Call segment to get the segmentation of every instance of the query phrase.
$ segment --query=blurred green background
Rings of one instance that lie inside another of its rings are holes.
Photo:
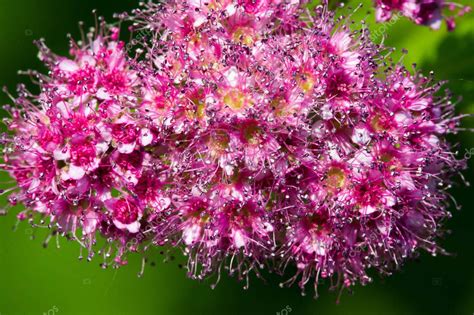
[[[178,268],[179,256],[174,262],[164,263],[158,251],[151,253],[150,260],[156,262],[156,266],[147,268],[143,279],[136,276],[140,268],[139,257],[132,256],[129,265],[118,270],[111,269],[103,270],[99,267],[99,258],[90,262],[78,261],[79,249],[76,243],[63,241],[59,250],[54,245],[44,250],[41,245],[44,235],[39,232],[32,241],[32,231],[27,223],[22,223],[15,232],[11,230],[16,221],[13,212],[0,220],[0,315],[41,314],[55,315],[78,314],[135,314],[140,315],[163,314],[275,314],[288,307],[292,310],[287,314],[388,314],[474,314],[474,230],[473,191],[460,182],[452,191],[463,208],[460,212],[453,208],[454,217],[447,225],[453,232],[440,242],[453,256],[434,258],[424,253],[418,261],[410,261],[398,272],[388,278],[375,278],[374,284],[364,287],[356,287],[354,294],[344,293],[340,304],[336,305],[336,293],[327,291],[327,285],[320,289],[321,297],[317,300],[312,300],[312,291],[304,298],[297,287],[282,289],[278,287],[279,278],[269,276],[266,284],[254,278],[248,291],[242,290],[243,284],[228,276],[212,291],[208,283],[200,283],[187,279],[183,270]],[[44,69],[36,58],[37,52],[32,40],[44,37],[53,51],[64,54],[67,50],[66,32],[78,36],[77,21],[84,20],[88,26],[94,22],[91,13],[93,8],[110,20],[114,12],[128,11],[137,5],[136,1],[72,0],[0,0],[0,85],[7,85],[13,92],[16,83],[28,81],[16,74],[19,69]],[[457,109],[459,113],[474,113],[474,13],[459,20],[457,31],[449,33],[444,29],[434,32],[425,27],[417,26],[403,18],[390,25],[373,24],[373,13],[367,19],[373,31],[386,34],[386,45],[408,49],[409,53],[404,60],[408,65],[414,62],[426,73],[434,69],[437,79],[450,80],[448,87],[458,95],[463,95],[464,99]],[[466,132],[453,137],[453,142],[460,143],[460,155],[474,147],[474,135]],[[355,17],[365,16],[370,6],[367,1],[365,7]],[[473,183],[473,173],[471,169],[464,174]],[[8,103],[9,99],[2,93],[0,103]],[[466,119],[465,126],[472,125],[473,119]],[[472,0],[466,0],[466,4],[474,4]]]

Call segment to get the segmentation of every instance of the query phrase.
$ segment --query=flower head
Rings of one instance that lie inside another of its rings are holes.
[[[444,18],[446,22],[448,30],[454,30],[455,26],[454,16],[445,15],[445,11],[454,12],[454,15],[461,16],[467,13],[472,9],[468,6],[463,6],[457,3],[447,2],[444,0],[375,0],[376,10],[376,21],[383,22],[390,20],[396,12],[408,18],[417,24],[428,26],[433,29],[439,29]]]
[[[8,124],[12,135],[4,137],[5,168],[18,183],[10,197],[11,203],[22,202],[28,209],[18,216],[23,220],[37,213],[56,231],[73,235],[93,256],[96,230],[119,248],[114,258],[105,257],[105,264],[124,264],[126,252],[144,250],[150,245],[180,247],[188,257],[187,271],[190,277],[200,279],[223,270],[248,280],[248,274],[266,267],[282,272],[291,264],[298,272],[288,283],[298,282],[302,288],[312,279],[316,288],[321,278],[337,277],[342,288],[371,281],[367,271],[374,268],[385,275],[422,248],[432,253],[443,252],[436,243],[443,220],[451,215],[447,210],[449,175],[465,166],[453,154],[445,135],[458,131],[459,120],[448,97],[435,96],[441,85],[418,73],[413,74],[400,64],[387,66],[385,48],[371,43],[368,29],[352,32],[343,18],[334,23],[334,14],[319,6],[310,15],[301,1],[170,1],[165,4],[146,4],[127,18],[134,22],[132,31],[148,31],[140,41],[134,58],[125,57],[124,44],[117,40],[117,30],[104,26],[98,34],[88,36],[91,41],[71,45],[72,59],[54,55],[40,42],[41,57],[51,69],[50,76],[38,75],[41,91],[37,96],[20,87]]]
[[[18,106],[8,108],[11,118],[6,122],[13,135],[5,143],[5,167],[16,180],[20,189],[10,196],[12,201],[25,203],[27,210],[18,217],[24,219],[32,217],[36,211],[49,218],[49,227],[56,233],[69,234],[87,248],[92,256],[95,234],[100,230],[107,234],[111,233],[116,237],[128,238],[139,231],[144,213],[142,202],[137,202],[135,190],[147,162],[148,153],[143,148],[154,140],[145,120],[134,113],[138,102],[137,92],[140,86],[136,71],[131,68],[124,49],[124,43],[114,39],[118,30],[103,25],[99,33],[88,36],[88,40],[80,43],[71,42],[70,59],[53,54],[43,42],[38,42],[40,58],[50,69],[50,76],[34,73],[40,83],[41,93],[34,95],[19,85],[19,97],[13,99]]]

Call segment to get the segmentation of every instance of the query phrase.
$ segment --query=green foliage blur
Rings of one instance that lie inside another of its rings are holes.
[[[436,258],[424,253],[418,261],[411,261],[389,278],[374,277],[374,283],[365,287],[357,286],[352,294],[344,292],[340,303],[336,304],[337,293],[327,291],[328,284],[321,286],[319,300],[312,299],[311,284],[307,290],[307,296],[302,296],[298,287],[281,289],[278,285],[281,278],[267,274],[265,283],[259,279],[251,279],[250,290],[242,290],[244,284],[226,276],[213,291],[209,282],[200,283],[186,278],[184,270],[177,267],[184,260],[178,252],[175,259],[166,263],[158,248],[149,255],[149,262],[157,262],[154,267],[147,266],[143,278],[136,277],[140,267],[140,257],[132,255],[129,265],[120,269],[101,269],[99,256],[91,262],[79,261],[79,245],[62,240],[60,250],[52,240],[48,249],[43,249],[42,244],[46,233],[34,233],[27,223],[21,223],[15,232],[11,229],[16,223],[14,212],[0,219],[0,315],[42,314],[55,315],[84,314],[144,315],[159,314],[322,314],[381,314],[385,315],[412,314],[474,314],[474,213],[471,189],[460,181],[451,191],[463,208],[460,212],[453,208],[453,219],[446,225],[453,232],[440,242],[453,255]],[[96,9],[110,21],[114,12],[128,11],[137,6],[138,1],[76,0],[0,0],[0,85],[6,85],[12,92],[18,82],[27,82],[29,78],[16,76],[18,70],[32,69],[45,70],[37,59],[37,52],[32,40],[44,37],[50,48],[57,53],[66,54],[68,46],[67,33],[79,36],[77,21],[84,20],[87,25],[93,25],[92,9]],[[458,29],[450,34],[444,28],[435,32],[425,27],[417,26],[403,18],[387,25],[376,24],[369,0],[364,0],[365,6],[354,15],[354,19],[366,18],[371,29],[379,35],[375,40],[397,48],[393,60],[398,60],[401,48],[405,48],[410,52],[403,60],[408,66],[415,62],[424,73],[434,70],[437,79],[449,80],[448,87],[457,95],[463,95],[463,100],[457,108],[458,113],[474,113],[474,13],[470,14],[458,20]],[[452,141],[459,144],[460,156],[474,147],[474,134],[465,132],[453,137]],[[0,94],[0,104],[11,102],[6,95]],[[474,177],[471,169],[464,173],[472,183]],[[466,119],[465,127],[474,127],[473,119]],[[8,180],[3,173],[0,178],[3,183]],[[465,4],[474,4],[474,0],[464,0]],[[354,5],[360,2],[356,0],[348,3]],[[6,203],[4,197],[0,202],[0,206]],[[369,8],[373,14],[367,16]],[[471,158],[470,167],[474,166]]]

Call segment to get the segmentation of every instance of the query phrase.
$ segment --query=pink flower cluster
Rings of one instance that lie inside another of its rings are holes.
[[[141,34],[133,59],[126,56],[126,45],[118,39],[118,29],[104,25],[78,42],[71,42],[71,58],[56,56],[40,41],[40,57],[50,69],[48,76],[32,72],[41,89],[37,95],[20,86],[14,107],[6,107],[12,117],[6,122],[12,134],[3,136],[5,169],[18,182],[9,195],[10,204],[24,203],[26,209],[17,216],[39,227],[38,215],[52,232],[78,240],[92,258],[97,252],[104,256],[104,266],[125,264],[127,251],[145,252],[150,245],[180,247],[189,258],[186,268],[190,277],[200,279],[224,270],[246,280],[251,271],[259,275],[262,267],[282,272],[291,265],[298,273],[286,283],[297,281],[302,289],[311,279],[316,287],[321,278],[337,277],[342,288],[371,281],[366,271],[374,268],[386,274],[423,248],[434,254],[442,251],[436,244],[442,221],[449,216],[446,188],[450,185],[450,175],[464,165],[451,152],[445,135],[456,131],[460,118],[454,115],[450,96],[434,97],[441,85],[418,73],[413,75],[400,64],[387,65],[385,48],[371,44],[369,30],[351,31],[346,20],[336,19],[322,6],[310,14],[299,1],[265,1],[189,0],[147,5],[122,18],[134,21],[132,30]],[[108,239],[104,248],[96,249],[96,234]]]
[[[376,10],[376,19],[380,22],[385,22],[391,19],[394,13],[397,12],[408,18],[417,24],[422,25],[426,25],[434,29],[439,29],[443,19],[445,20],[448,30],[453,31],[456,25],[454,17],[457,16],[462,16],[471,11],[470,7],[451,2],[447,2],[444,0],[375,0]],[[446,16],[442,11],[447,11],[454,14]]]

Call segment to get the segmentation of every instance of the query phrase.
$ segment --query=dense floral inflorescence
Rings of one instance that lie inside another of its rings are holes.
[[[351,31],[344,19],[336,21],[322,6],[310,14],[299,1],[202,1],[190,0],[147,5],[122,18],[132,20],[134,34],[140,34],[134,58],[126,57],[127,46],[118,40],[118,29],[103,25],[80,42],[71,44],[71,59],[54,55],[40,42],[40,57],[50,69],[48,77],[35,73],[42,91],[36,95],[21,87],[7,124],[13,135],[3,137],[5,168],[18,183],[9,196],[10,204],[22,203],[28,208],[17,217],[35,222],[37,212],[55,234],[64,234],[79,241],[91,257],[98,252],[104,255],[104,266],[126,264],[125,252],[146,250],[149,245],[180,247],[189,258],[187,266],[189,277],[201,279],[224,269],[245,279],[251,270],[259,276],[259,269],[267,268],[283,272],[292,265],[297,274],[286,283],[298,282],[302,289],[312,278],[316,287],[321,278],[338,276],[338,284],[346,287],[371,281],[366,272],[373,267],[386,274],[422,248],[434,254],[443,251],[435,244],[443,220],[447,217],[449,177],[464,165],[451,152],[445,135],[458,130],[459,117],[454,116],[450,97],[434,97],[441,85],[419,74],[412,74],[400,64],[390,64],[386,50],[371,43],[368,30]],[[109,241],[100,251],[95,250],[95,235],[99,233]]]
[[[458,3],[448,2],[444,0],[375,0],[376,10],[376,21],[383,22],[390,20],[394,14],[400,14],[408,18],[417,24],[429,26],[433,29],[439,29],[444,19],[448,30],[453,31],[456,25],[455,20],[455,16],[462,16],[472,9],[468,6],[464,6]],[[451,13],[446,16],[445,12]]]

